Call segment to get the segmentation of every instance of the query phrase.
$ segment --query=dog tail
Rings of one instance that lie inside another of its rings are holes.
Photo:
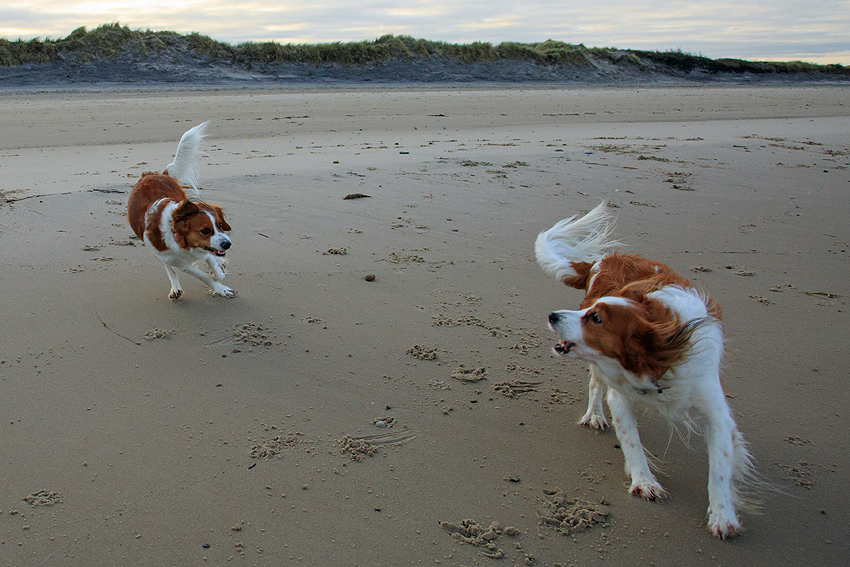
[[[195,197],[199,196],[198,180],[199,176],[199,167],[198,163],[199,145],[204,136],[205,130],[209,122],[207,121],[185,132],[181,138],[173,161],[166,167],[165,172],[181,184],[192,188]]]
[[[603,200],[597,207],[581,217],[574,216],[560,221],[551,228],[539,234],[534,245],[537,262],[547,274],[567,284],[576,287],[585,287],[582,285],[573,285],[587,279],[591,265],[600,259],[611,249],[621,245],[620,241],[609,239],[614,227],[614,220],[606,209],[606,204]]]

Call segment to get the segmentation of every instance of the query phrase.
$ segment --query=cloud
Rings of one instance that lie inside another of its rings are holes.
[[[304,43],[369,40],[387,33],[411,35],[418,38],[459,43],[516,41],[533,42],[551,39],[591,46],[657,50],[678,49],[715,58],[792,59],[850,64],[850,0],[782,0],[752,0],[746,3],[719,0],[711,3],[690,0],[574,0],[569,2],[500,0],[423,0],[403,2],[396,0],[320,0],[310,3],[287,0],[253,0],[237,3],[221,0],[155,0],[81,1],[33,0],[17,3],[13,0],[0,9],[0,36],[10,39],[40,37],[62,38],[79,26],[93,27],[117,21],[132,28],[200,33],[230,43],[269,41]]]

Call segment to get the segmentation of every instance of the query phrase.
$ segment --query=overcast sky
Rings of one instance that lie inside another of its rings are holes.
[[[535,42],[552,39],[594,47],[660,50],[679,49],[713,58],[728,57],[756,60],[793,60],[850,65],[850,0],[739,0],[735,1],[635,0],[357,0],[246,0],[4,0],[0,12],[0,36],[7,39],[62,38],[81,25],[91,29],[105,23],[119,22],[133,29],[168,30],[182,33],[197,32],[228,43],[275,41],[282,43],[317,43],[371,40],[385,34],[408,35],[416,38],[455,43],[516,41]]]

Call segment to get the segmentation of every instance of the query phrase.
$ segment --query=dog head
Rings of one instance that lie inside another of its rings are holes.
[[[577,311],[562,310],[549,313],[549,327],[562,338],[553,349],[556,354],[592,362],[615,361],[626,371],[639,375],[647,375],[656,381],[685,355],[692,330],[689,325],[683,325],[661,304],[651,300],[640,302],[619,297],[603,297],[585,309]]]
[[[181,202],[173,214],[173,221],[172,226],[175,240],[181,248],[192,249],[202,249],[222,258],[231,245],[231,241],[227,234],[231,229],[226,221],[221,207],[204,203],[195,203],[188,200]]]

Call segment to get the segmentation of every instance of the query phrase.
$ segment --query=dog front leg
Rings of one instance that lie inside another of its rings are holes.
[[[631,478],[630,494],[649,500],[655,500],[666,497],[666,492],[651,473],[646,456],[640,440],[637,424],[629,401],[614,388],[608,388],[607,400],[617,437],[624,455],[626,472]]]
[[[205,283],[210,289],[213,295],[224,297],[231,298],[236,296],[236,292],[230,288],[217,281],[209,274],[199,269],[191,264],[186,264],[180,268],[185,272],[196,277]]]
[[[221,282],[225,276],[224,268],[227,263],[226,259],[209,254],[206,259],[206,262],[212,271],[212,276],[216,281]]]
[[[603,385],[599,376],[601,369],[595,364],[591,363],[589,368],[590,374],[588,407],[586,412],[579,422],[579,424],[589,428],[603,430],[608,427],[608,423],[605,417],[602,403],[603,397]]]

